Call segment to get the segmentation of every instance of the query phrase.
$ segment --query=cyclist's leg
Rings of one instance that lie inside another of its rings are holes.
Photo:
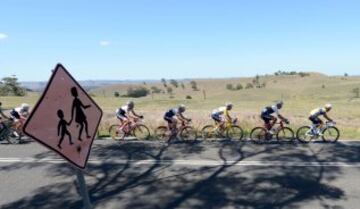
[[[263,120],[265,125],[264,125],[267,130],[270,130],[272,128],[270,123],[271,121],[271,116],[269,115],[261,115],[261,119]]]
[[[219,115],[213,114],[212,113],[211,117],[214,121],[216,129],[218,129],[221,123],[221,117]]]

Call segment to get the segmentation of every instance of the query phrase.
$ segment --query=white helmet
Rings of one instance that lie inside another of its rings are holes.
[[[179,112],[184,112],[186,110],[186,106],[184,104],[180,104],[178,107],[178,109],[181,111]]]
[[[128,107],[129,106],[133,106],[132,107],[136,104],[134,102],[130,100],[130,101],[127,102]]]
[[[331,110],[332,108],[332,104],[329,103],[325,105],[325,109],[327,110]]]
[[[28,104],[24,103],[22,104],[21,105],[21,109],[25,111],[27,111],[31,108],[30,107]]]

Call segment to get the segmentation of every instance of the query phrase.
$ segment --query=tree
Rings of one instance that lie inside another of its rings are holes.
[[[191,85],[191,89],[192,87],[193,91],[199,91],[199,89],[198,89],[196,81],[192,80],[190,83]]]
[[[170,82],[170,84],[174,86],[176,88],[178,88],[179,84],[178,81],[174,80],[176,79],[171,79]]]
[[[226,87],[227,90],[234,90],[233,84],[227,84]]]
[[[360,98],[360,88],[357,87],[357,88],[352,89],[352,93],[354,93],[354,98]]]
[[[11,76],[13,77],[4,77],[0,83],[0,95],[3,96],[7,96],[11,95],[18,96],[25,96],[26,92],[26,90],[20,86],[20,84],[17,79],[16,76]]]
[[[344,77],[348,77],[349,76],[348,73],[344,73]]]
[[[120,93],[116,91],[115,93],[114,91],[114,97],[120,97]]]
[[[161,81],[164,87],[166,88],[167,86],[167,82],[165,78],[162,78]]]

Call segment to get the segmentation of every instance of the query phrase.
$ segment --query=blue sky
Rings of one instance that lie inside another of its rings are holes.
[[[2,0],[0,4],[0,77],[16,74],[21,80],[33,81],[47,80],[53,67],[60,61],[78,79],[156,79],[163,78],[226,77],[251,76],[257,74],[271,73],[278,70],[316,71],[341,75],[345,72],[352,74],[360,74],[360,1],[318,0],[167,0],[160,1],[152,0],[130,0],[126,1],[90,0],[86,1],[60,0],[56,1]]]

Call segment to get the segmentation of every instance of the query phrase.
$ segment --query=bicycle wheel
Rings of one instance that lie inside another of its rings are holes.
[[[203,139],[203,140],[214,139],[216,136],[215,131],[215,127],[212,125],[208,125],[204,127],[201,132]]]
[[[133,133],[133,135],[137,138],[135,139],[142,140],[148,140],[150,136],[150,132],[148,128],[144,125],[140,124],[141,125],[138,125],[134,128]]]
[[[15,129],[11,128],[8,130],[7,137],[8,138],[6,138],[10,145],[11,144],[17,144],[21,143],[21,134],[18,133]]]
[[[277,134],[276,137],[278,141],[293,141],[295,136],[294,137],[294,132],[291,128],[287,127],[283,127],[285,128],[280,129]]]
[[[156,139],[161,140],[167,140],[169,137],[169,132],[167,127],[165,126],[161,126],[155,129],[155,135]]]
[[[228,128],[227,128],[226,132],[226,136],[228,139],[237,140],[242,140],[243,136],[244,136],[244,132],[242,128],[238,126],[234,125],[232,126]]]
[[[324,130],[322,133],[323,134],[322,139],[323,141],[328,142],[334,143],[337,142],[340,136],[340,130],[339,132],[338,128],[334,127],[329,127],[325,129]]]
[[[188,141],[195,141],[197,138],[197,134],[196,130],[193,127],[187,126],[185,127],[181,130],[180,135],[179,135],[181,140]]]
[[[297,132],[296,137],[300,142],[304,143],[308,143],[312,140],[313,140],[315,136],[311,133],[311,127],[307,126],[302,126],[304,127],[300,127]]]
[[[251,131],[250,138],[253,142],[257,143],[265,141],[267,138],[267,130],[265,128],[261,127],[257,127],[255,128]]]
[[[112,125],[109,129],[109,131],[110,135],[113,140],[117,140],[124,139],[124,135],[125,133],[121,130],[120,129],[120,125]]]

